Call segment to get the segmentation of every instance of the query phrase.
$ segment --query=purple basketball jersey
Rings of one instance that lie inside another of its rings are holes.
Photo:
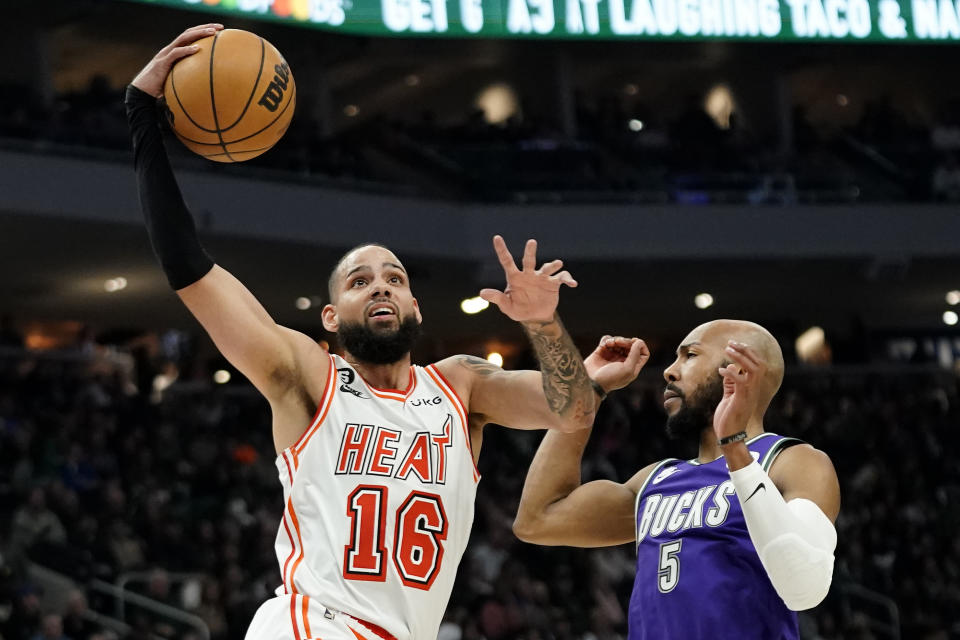
[[[629,640],[797,640],[799,636],[797,614],[787,608],[772,586],[748,533],[741,508],[723,457],[709,463],[668,459],[658,464],[639,491],[636,506],[637,542],[637,569],[629,609]],[[779,452],[801,441],[765,432],[745,443],[766,471]]]

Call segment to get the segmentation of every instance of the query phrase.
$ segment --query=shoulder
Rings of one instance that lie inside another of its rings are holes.
[[[833,463],[826,453],[805,443],[787,448],[777,457],[769,471],[769,476],[787,501],[794,498],[807,498],[814,501],[832,519],[836,518],[840,504],[840,492],[839,481]]]
[[[471,392],[477,380],[499,375],[504,373],[503,369],[481,358],[474,356],[459,354],[444,359],[434,363],[433,367],[456,392],[463,400],[469,400]]]
[[[632,491],[636,495],[640,494],[648,483],[653,473],[659,469],[669,464],[674,464],[680,462],[678,459],[668,458],[650,464],[643,468],[628,480],[624,485]]]
[[[770,468],[771,477],[784,473],[800,471],[811,474],[826,470],[835,473],[832,461],[826,453],[805,442],[798,441],[787,444],[777,455]]]

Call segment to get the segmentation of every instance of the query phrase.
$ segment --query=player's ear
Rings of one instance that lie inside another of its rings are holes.
[[[337,333],[339,326],[339,320],[335,305],[327,304],[323,308],[321,313],[323,326],[328,332]]]
[[[422,315],[419,308],[419,304],[417,299],[413,297],[413,307],[415,316],[417,320],[418,324],[422,324]]]

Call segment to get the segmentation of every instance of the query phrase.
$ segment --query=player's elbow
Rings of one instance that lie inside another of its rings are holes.
[[[811,609],[821,603],[828,593],[831,586],[834,562],[833,554],[809,544],[796,534],[784,534],[768,544],[761,556],[761,560],[776,591],[789,609],[796,611]]]
[[[512,530],[515,536],[520,540],[524,542],[536,544],[542,544],[544,540],[544,528],[540,519],[520,511],[513,521]]]
[[[819,605],[825,598],[829,591],[830,584],[829,581],[820,588],[802,593],[785,594],[781,595],[787,608],[797,612],[812,609]]]

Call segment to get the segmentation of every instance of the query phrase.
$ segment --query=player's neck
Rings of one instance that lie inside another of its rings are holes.
[[[411,364],[409,353],[396,362],[387,364],[373,364],[361,361],[348,352],[344,352],[344,358],[358,373],[368,385],[380,389],[386,389],[405,390],[410,383],[410,373],[409,369]]]
[[[699,444],[698,461],[702,464],[709,463],[721,457],[723,453],[719,445],[715,431],[712,427],[704,430],[701,434]],[[751,419],[746,429],[748,440],[757,436],[764,432],[762,419]]]

